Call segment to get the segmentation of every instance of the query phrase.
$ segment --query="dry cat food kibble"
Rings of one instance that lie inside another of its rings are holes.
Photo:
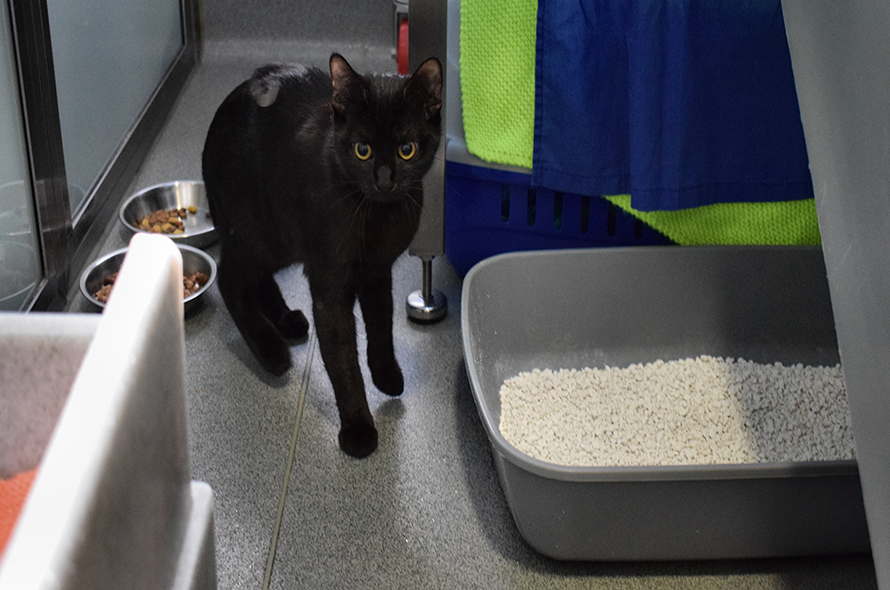
[[[209,279],[208,275],[199,271],[197,271],[187,275],[183,275],[183,299],[187,298],[196,293],[205,285]],[[110,294],[118,273],[113,273],[106,276],[103,280],[103,286],[92,295],[96,300],[102,303],[107,303]]]
[[[144,231],[152,233],[177,234],[184,234],[184,225],[182,220],[187,218],[189,214],[195,214],[198,210],[196,206],[190,206],[186,208],[172,209],[167,210],[161,209],[155,211],[149,215],[136,220],[135,225]]]
[[[183,285],[184,289],[183,294],[184,299],[198,292],[208,281],[209,277],[204,273],[196,271],[196,272],[183,276]]]
[[[103,279],[103,283],[101,287],[93,296],[95,299],[106,304],[109,297],[114,283],[117,277],[118,273],[113,273],[108,275]]]
[[[705,356],[693,359],[632,365],[626,368],[527,371],[505,381],[500,390],[501,406],[500,431],[507,441],[526,454],[554,464],[576,466],[687,465],[846,460],[854,457],[852,430],[840,366],[766,365],[748,361]]]

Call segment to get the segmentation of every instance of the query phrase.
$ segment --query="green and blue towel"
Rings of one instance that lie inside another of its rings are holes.
[[[584,0],[569,3],[552,0],[465,0],[461,3],[460,64],[464,126],[468,150],[484,160],[532,169],[532,183],[557,191],[614,196],[604,197],[680,244],[819,244],[819,231],[779,0],[759,0],[730,4],[688,0],[665,3]]]

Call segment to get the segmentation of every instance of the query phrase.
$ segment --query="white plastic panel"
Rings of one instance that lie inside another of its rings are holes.
[[[879,588],[890,589],[890,448],[887,425],[890,421],[890,249],[890,100],[890,45],[887,41],[890,24],[890,4],[883,0],[867,0],[851,3],[803,0],[783,0],[782,4],[813,182],[839,347],[850,408],[868,526]]]

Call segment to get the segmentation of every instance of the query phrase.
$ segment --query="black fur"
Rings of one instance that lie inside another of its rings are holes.
[[[211,124],[203,151],[203,173],[212,215],[222,243],[218,283],[228,310],[251,350],[265,369],[279,376],[291,367],[289,342],[307,335],[308,323],[302,312],[288,309],[272,274],[300,261],[309,284],[320,351],[333,386],[341,419],[340,447],[351,456],[367,456],[377,447],[377,433],[367,402],[357,354],[354,305],[357,298],[367,329],[369,366],[376,388],[392,396],[403,393],[403,376],[393,351],[392,322],[392,264],[409,244],[417,230],[423,199],[422,178],[433,162],[440,141],[442,73],[438,60],[428,60],[410,77],[359,75],[336,53],[330,59],[330,74],[315,68],[280,65],[263,66],[224,100]],[[398,154],[410,153],[412,141],[416,151],[407,161]]]

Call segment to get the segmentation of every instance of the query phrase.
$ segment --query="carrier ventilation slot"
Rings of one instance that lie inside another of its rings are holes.
[[[590,196],[581,196],[580,223],[579,229],[581,233],[587,233],[589,229],[590,205]]]
[[[510,189],[509,185],[502,185],[501,194],[501,218],[503,222],[508,222],[510,218]]]
[[[588,233],[590,226],[590,214],[591,196],[580,196],[579,232]],[[564,197],[563,192],[554,192],[553,197],[553,228],[559,230],[563,227]],[[501,188],[501,197],[500,208],[501,220],[506,223],[510,220],[511,210],[511,188],[504,184]],[[535,225],[536,221],[537,198],[536,189],[531,188],[527,190],[527,200],[526,221],[529,226]],[[606,230],[607,236],[615,236],[617,227],[618,208],[609,202],[607,209]],[[635,220],[633,234],[636,239],[641,239],[645,231],[645,224],[640,220]]]
[[[560,192],[555,192],[554,195],[554,212],[553,223],[554,229],[561,229],[562,225],[563,207],[563,194]]]
[[[609,203],[608,205],[607,220],[607,226],[606,231],[608,236],[613,236],[615,235],[617,219],[617,208],[613,204]]]

